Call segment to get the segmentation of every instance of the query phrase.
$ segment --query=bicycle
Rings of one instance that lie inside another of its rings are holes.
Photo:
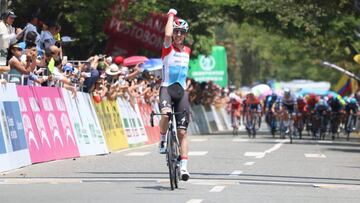
[[[332,141],[333,139],[334,141],[335,137],[336,134],[339,139],[339,129],[341,121],[341,113],[339,112],[331,112],[330,119],[330,129],[332,137]]]
[[[237,115],[235,110],[231,110],[231,121],[233,129],[233,135],[235,136],[239,135],[239,131],[240,119],[238,119],[238,115]]]
[[[302,132],[304,128],[304,124],[305,126],[304,122],[303,113],[301,112],[296,112],[294,124],[295,129],[299,136],[299,139],[302,139]]]
[[[347,118],[346,123],[345,132],[347,136],[347,141],[349,140],[350,136],[350,135],[355,129],[356,124],[357,120],[357,114],[355,113],[350,113]]]
[[[245,126],[248,133],[249,138],[254,138],[256,137],[256,133],[258,121],[258,116],[257,112],[253,109],[249,109],[251,110],[247,110],[245,117],[245,122],[246,126]]]
[[[277,126],[277,120],[275,114],[271,109],[270,111],[268,111],[265,118],[266,118],[266,121],[273,137],[274,139],[275,137]]]
[[[282,139],[284,139],[286,135],[288,135],[290,140],[290,144],[294,143],[293,142],[293,136],[292,138],[293,130],[294,125],[293,127],[294,120],[293,122],[293,117],[292,113],[288,112],[285,110],[280,117],[280,137]]]
[[[169,169],[169,174],[171,190],[173,190],[178,187],[178,183],[180,179],[180,146],[177,134],[175,118],[175,115],[186,113],[186,111],[182,112],[172,112],[174,111],[164,114],[152,112],[151,111],[150,118],[150,122],[152,127],[154,126],[153,117],[153,116],[158,115],[164,115],[168,116],[169,120],[169,126],[167,131],[165,141],[166,139],[166,159],[167,165]]]

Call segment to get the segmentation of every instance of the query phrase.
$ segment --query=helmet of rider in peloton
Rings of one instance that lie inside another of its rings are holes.
[[[320,99],[318,103],[318,104],[322,106],[325,105],[326,105],[326,101],[324,99]]]
[[[302,95],[299,95],[297,98],[298,103],[299,101],[303,101],[304,99]]]
[[[253,92],[249,92],[246,96],[246,98],[254,98],[254,93]]]
[[[174,20],[173,23],[173,29],[176,29],[185,30],[183,31],[188,32],[189,28],[189,26],[187,22],[183,19],[178,18]]]
[[[290,89],[286,88],[284,90],[284,95],[285,97],[289,97],[291,94],[291,93]]]
[[[234,92],[236,88],[236,86],[234,85],[230,85],[229,87],[229,91],[232,92]]]
[[[335,98],[332,94],[328,94],[327,96],[328,100],[336,98],[336,96]]]
[[[357,104],[357,100],[355,98],[351,98],[350,100],[350,104]]]

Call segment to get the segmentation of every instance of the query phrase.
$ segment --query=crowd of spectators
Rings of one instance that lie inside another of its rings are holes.
[[[131,66],[123,66],[124,58],[121,56],[115,56],[95,55],[83,61],[68,61],[62,50],[63,41],[60,36],[61,27],[58,23],[51,21],[45,21],[41,23],[36,15],[31,15],[26,25],[23,29],[19,28],[14,28],[13,24],[17,17],[13,11],[6,11],[2,16],[0,23],[0,82],[3,83],[9,82],[23,85],[59,87],[63,87],[72,92],[73,97],[76,97],[78,91],[91,93],[96,102],[100,102],[105,99],[109,100],[113,100],[118,97],[122,97],[128,100],[133,104],[139,97],[143,102],[153,103],[157,103],[161,81],[161,77],[155,75],[150,72],[141,70],[141,63]],[[188,79],[188,88],[190,103],[207,105],[211,104],[220,105],[226,105],[227,99],[226,90],[211,82],[203,82],[199,83],[192,79]]]

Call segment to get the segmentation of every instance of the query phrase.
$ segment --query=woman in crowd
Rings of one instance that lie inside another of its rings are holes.
[[[36,60],[37,56],[37,52],[32,51],[28,51],[26,54],[26,60],[25,65],[21,60],[22,53],[22,49],[18,44],[14,44],[9,47],[9,52],[8,52],[10,55],[8,63],[10,67],[10,72],[9,70],[10,78],[10,82],[14,82],[15,83],[20,84],[22,76],[23,75],[28,75],[32,72],[33,72],[36,66],[37,62]]]

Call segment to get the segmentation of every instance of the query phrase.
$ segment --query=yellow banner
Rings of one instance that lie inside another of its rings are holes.
[[[115,151],[129,147],[128,144],[127,138],[124,131],[120,118],[119,111],[116,101],[110,101],[104,100],[106,101],[102,101],[99,103],[93,102],[93,103],[95,107],[96,113],[98,116],[101,127],[104,133],[105,139],[106,142],[109,150],[111,151]]]

